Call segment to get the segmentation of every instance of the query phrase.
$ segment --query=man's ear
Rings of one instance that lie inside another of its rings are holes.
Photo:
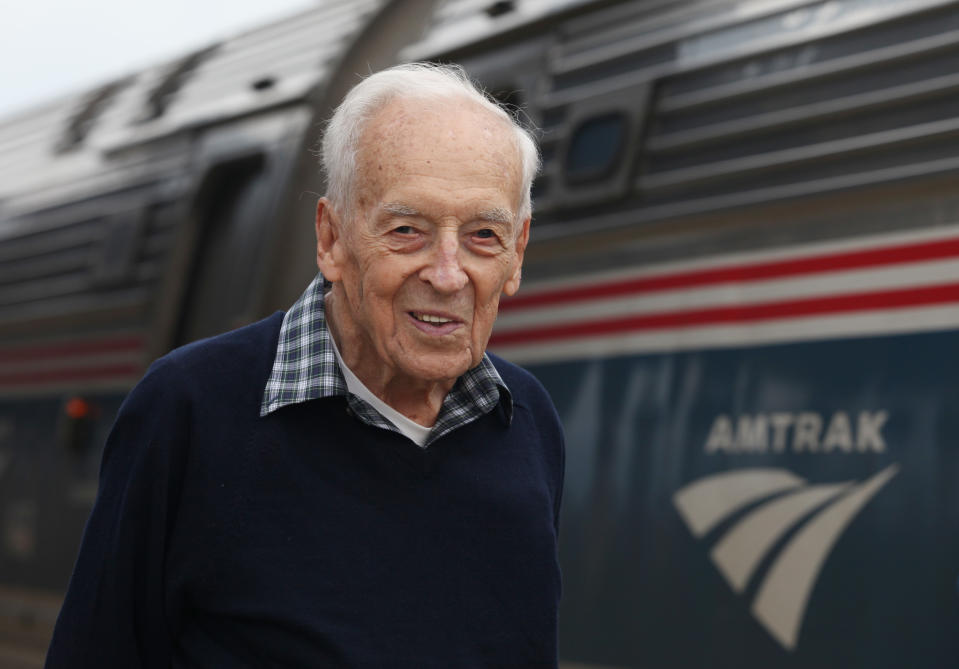
[[[521,282],[522,270],[522,265],[526,248],[529,240],[530,228],[530,218],[526,218],[522,223],[522,227],[516,242],[516,263],[511,274],[504,285],[503,292],[506,296],[513,296],[518,290]]]
[[[317,207],[315,225],[317,245],[317,265],[326,280],[333,282],[340,281],[342,270],[337,260],[341,255],[336,253],[338,245],[343,243],[341,237],[342,231],[339,220],[326,197],[322,197],[318,202]]]

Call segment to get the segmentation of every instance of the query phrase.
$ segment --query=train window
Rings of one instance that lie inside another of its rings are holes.
[[[177,327],[174,343],[178,345],[233,328],[244,322],[248,300],[255,290],[257,260],[266,230],[262,224],[261,213],[269,203],[269,166],[264,154],[258,152],[227,159],[211,168],[197,196],[195,216],[199,226],[191,268],[186,280],[187,291]],[[235,271],[240,266],[246,271]]]
[[[622,113],[612,113],[588,119],[579,125],[572,135],[566,156],[565,171],[567,182],[572,183],[593,182],[610,174],[618,162],[627,134],[627,119]]]

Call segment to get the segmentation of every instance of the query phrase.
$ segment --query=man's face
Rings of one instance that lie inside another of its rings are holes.
[[[326,216],[336,238],[329,254],[319,253],[320,268],[337,286],[334,326],[342,339],[344,357],[360,378],[383,377],[420,382],[451,381],[480,362],[496,317],[500,293],[511,295],[518,289],[521,263],[528,236],[529,221],[516,221],[522,195],[519,153],[504,123],[470,102],[421,103],[402,101],[390,104],[367,124],[357,161],[356,198],[351,221],[345,221],[323,203],[318,214],[318,233]]]

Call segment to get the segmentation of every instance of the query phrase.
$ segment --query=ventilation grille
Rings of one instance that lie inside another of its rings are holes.
[[[952,148],[959,132],[959,11],[954,3],[932,2],[893,3],[886,0],[840,0],[832,2],[778,3],[782,8],[759,13],[735,23],[728,3],[705,2],[668,14],[637,13],[630,24],[624,5],[614,8],[618,21],[604,21],[602,13],[566,27],[566,40],[556,52],[549,91],[543,96],[545,182],[537,185],[546,209],[537,203],[540,223],[582,219],[584,212],[550,205],[570,140],[572,111],[601,95],[616,99],[617,92],[646,81],[653,86],[652,99],[635,101],[646,106],[641,140],[621,168],[629,171],[629,187],[617,203],[600,202],[595,211],[629,208],[639,220],[686,214],[915,177],[959,169],[959,157]]]
[[[145,208],[132,203],[146,201],[145,195],[130,193],[121,201],[99,206],[85,213],[81,205],[74,207],[74,212],[55,213],[39,219],[12,222],[0,247],[0,329],[20,322],[75,317],[80,314],[94,312],[109,314],[132,325],[140,325],[145,320],[149,300],[160,274],[160,265],[171,245],[175,218],[170,205],[158,204]],[[72,213],[69,222],[56,219]]]

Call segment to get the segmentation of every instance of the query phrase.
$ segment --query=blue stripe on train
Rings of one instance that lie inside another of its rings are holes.
[[[568,449],[561,546],[565,588],[561,638],[564,658],[621,666],[666,667],[730,666],[743,667],[953,667],[959,655],[959,600],[955,585],[959,566],[959,332],[946,332],[585,360],[530,366],[552,395],[567,427]],[[825,559],[806,604],[794,649],[786,649],[750,611],[769,569],[804,524],[787,532],[767,551],[742,594],[735,593],[710,558],[710,550],[729,529],[761,502],[744,507],[697,540],[672,503],[674,493],[688,483],[719,472],[759,467],[784,469],[812,484],[864,481],[892,464],[900,469],[852,518]],[[782,429],[782,449],[773,448],[772,415],[792,416],[793,425]],[[805,439],[795,449],[795,419],[807,415]],[[810,441],[810,416],[818,416],[821,426],[815,450]],[[861,414],[867,415],[863,443],[855,433]],[[746,417],[745,434],[737,434],[741,417]],[[721,434],[723,416],[732,431]],[[762,443],[762,416],[765,420],[766,449]]]

